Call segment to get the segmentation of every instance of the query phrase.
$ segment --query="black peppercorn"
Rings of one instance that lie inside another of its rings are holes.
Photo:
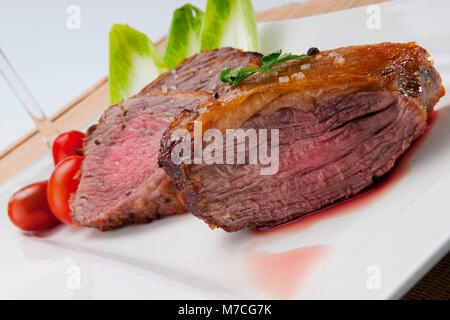
[[[319,53],[320,52],[318,48],[316,47],[312,47],[308,49],[307,54],[309,56],[311,56]]]

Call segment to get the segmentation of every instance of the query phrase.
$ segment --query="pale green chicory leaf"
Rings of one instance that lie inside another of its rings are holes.
[[[109,73],[109,100],[110,104],[115,104],[136,94],[161,73],[167,71],[165,64],[151,40],[144,34],[132,28],[127,25],[115,24],[110,31],[110,50]]]
[[[251,0],[208,0],[206,8],[201,38],[201,50],[218,48],[226,46],[230,46],[251,51],[259,51],[260,48],[254,11]]]
[[[174,67],[185,58],[186,58],[200,51],[201,30],[203,22],[204,14],[200,9],[190,4],[187,4],[179,8],[174,11],[172,21],[168,35],[166,39],[165,47],[163,56],[166,64],[169,69]]]

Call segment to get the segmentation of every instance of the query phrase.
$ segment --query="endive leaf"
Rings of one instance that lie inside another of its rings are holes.
[[[230,46],[244,50],[251,51],[259,51],[260,47],[254,11],[252,4],[250,0],[208,0],[206,8],[201,40],[201,50],[218,48],[226,46]]]
[[[127,25],[115,24],[110,31],[110,50],[109,73],[109,100],[110,104],[115,104],[136,94],[143,88],[153,80],[161,73],[167,71],[165,64],[151,40],[144,34],[132,28]]]
[[[191,4],[187,4],[182,7],[175,10],[173,14],[172,22],[170,28],[169,33],[166,39],[165,47],[163,57],[168,68],[173,68],[184,59],[200,51],[201,30],[204,16],[204,12]]]

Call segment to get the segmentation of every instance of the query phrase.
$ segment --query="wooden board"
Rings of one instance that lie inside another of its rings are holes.
[[[51,117],[57,128],[62,132],[82,127],[83,125],[99,116],[108,105],[108,86],[107,77],[105,77]],[[0,152],[0,184],[4,182],[47,151],[48,148],[41,134],[34,128],[27,134],[12,145],[4,150]],[[261,11],[256,14],[258,22],[267,21],[284,20],[316,15],[385,1],[387,0],[315,0],[305,3],[296,3],[285,5],[281,7]],[[164,39],[160,39],[156,44],[158,49],[161,50],[164,43]]]

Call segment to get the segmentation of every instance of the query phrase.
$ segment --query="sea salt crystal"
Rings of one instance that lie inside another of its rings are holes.
[[[168,87],[171,88],[169,89],[176,90],[176,86],[174,85]]]
[[[334,62],[338,64],[343,64],[345,62],[345,58],[342,55],[338,54],[337,56],[336,54],[335,60]]]
[[[305,75],[301,72],[297,72],[299,73],[295,73],[291,75],[291,78],[301,79],[305,77]]]
[[[200,107],[197,111],[197,113],[202,114],[206,112],[207,110],[207,108],[203,107],[201,109]]]
[[[304,64],[301,66],[301,70],[305,70],[310,69],[310,64]]]
[[[167,93],[168,89],[167,86],[163,85],[161,88],[163,93]]]
[[[334,57],[338,54],[337,53],[333,51],[329,53],[329,57]]]
[[[284,77],[279,77],[279,82],[284,83],[289,81],[289,77],[283,76]]]

